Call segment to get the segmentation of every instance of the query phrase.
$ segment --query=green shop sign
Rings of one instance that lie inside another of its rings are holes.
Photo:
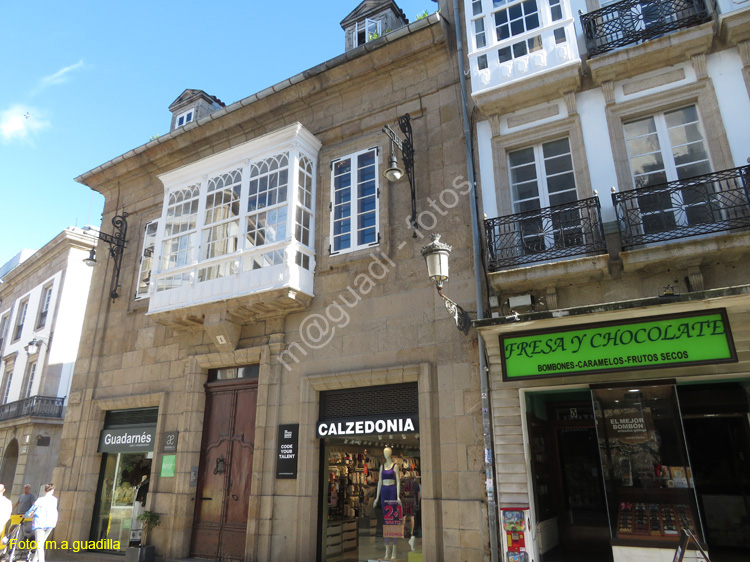
[[[530,331],[500,336],[500,347],[504,354],[503,379],[508,380],[659,368],[678,365],[695,365],[738,361],[725,309],[713,309],[702,313],[689,313],[630,320],[625,322],[613,322],[590,324],[558,330]]]

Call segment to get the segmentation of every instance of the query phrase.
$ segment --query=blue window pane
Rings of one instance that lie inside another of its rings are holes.
[[[526,24],[527,30],[534,29],[538,27],[539,27],[539,18],[538,14],[535,13],[527,17],[526,22]]]
[[[366,244],[370,244],[376,242],[375,229],[368,229],[366,230],[360,231],[358,236],[360,245]]]
[[[376,185],[374,179],[363,183],[359,187],[359,197],[365,197],[372,196],[375,194],[376,188],[375,190]]]
[[[515,36],[515,35],[519,35],[523,33],[525,31],[524,27],[523,20],[518,20],[511,22],[511,34]]]
[[[337,206],[349,202],[351,198],[350,189],[338,191],[335,194],[335,205]]]
[[[500,25],[506,23],[507,23],[508,19],[506,10],[505,10],[495,14],[495,21],[496,25]]]
[[[338,251],[344,249],[350,248],[350,235],[347,234],[340,237],[334,238],[334,251]]]
[[[502,63],[512,60],[511,48],[507,47],[498,50],[498,54],[499,62]]]
[[[347,233],[351,230],[351,224],[349,219],[334,221],[334,235],[339,235]]]
[[[342,174],[349,174],[351,171],[351,159],[347,159],[334,163],[334,175],[338,176]]]
[[[521,18],[523,13],[522,8],[520,4],[516,4],[516,5],[510,7],[508,10],[510,17],[511,20],[513,20]]]
[[[364,198],[359,201],[358,206],[358,213],[371,212],[375,210],[376,206],[376,199],[373,197],[367,197],[369,198]]]
[[[367,166],[374,166],[375,158],[375,151],[370,151],[359,156],[358,163],[360,168],[363,168]]]
[[[334,220],[343,218],[347,218],[351,215],[350,208],[350,204],[345,204],[347,205],[342,205],[335,208],[334,215]]]
[[[376,223],[376,215],[373,213],[368,213],[360,216],[360,227],[365,228],[374,227]]]

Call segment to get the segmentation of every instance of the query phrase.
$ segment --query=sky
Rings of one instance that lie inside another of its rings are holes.
[[[340,0],[334,2],[233,0],[208,3],[189,0],[132,0],[128,2],[89,2],[79,0],[27,2],[9,0],[0,3],[0,266],[24,248],[39,249],[68,226],[100,225],[104,198],[73,179],[149,141],[152,136],[168,133],[171,116],[168,106],[187,88],[204,90],[229,105],[344,52],[344,33],[339,24],[360,2]],[[411,22],[422,12],[433,13],[438,5],[431,0],[396,0]]]

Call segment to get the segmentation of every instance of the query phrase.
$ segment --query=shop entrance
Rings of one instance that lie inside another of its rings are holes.
[[[612,559],[603,482],[590,392],[575,391],[526,394],[526,409],[540,555],[542,562],[574,562],[585,561],[606,562]]]
[[[317,423],[317,435],[321,440],[321,451],[318,562],[365,562],[371,560],[422,560],[421,499],[421,477],[422,473],[419,435],[418,388],[416,382],[396,385],[324,391],[320,397],[320,417]]]
[[[748,423],[748,391],[750,384],[728,383],[724,384],[682,386],[678,388],[689,455],[710,555],[712,562],[736,562],[750,560],[750,471],[747,466],[750,461],[750,427]]]
[[[258,365],[248,367],[213,370],[209,373],[209,381],[206,385],[206,402],[194,522],[193,527],[191,554],[196,557],[218,560],[244,560],[248,511],[252,473],[258,385]]]
[[[100,435],[99,452],[103,453],[90,536],[91,540],[101,541],[101,549],[125,552],[128,546],[140,544],[142,537],[142,522],[138,518],[145,508],[149,491],[158,412],[157,408],[108,411],[105,416],[104,427]]]

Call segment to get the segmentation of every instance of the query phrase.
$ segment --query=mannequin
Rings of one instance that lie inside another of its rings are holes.
[[[385,461],[380,467],[380,473],[375,500],[374,499],[373,506],[377,506],[382,494],[382,497],[384,502],[401,504],[400,495],[400,470],[392,456],[392,448],[387,446],[383,451]],[[391,558],[391,560],[397,559],[396,548],[396,538],[385,538],[385,559]]]

